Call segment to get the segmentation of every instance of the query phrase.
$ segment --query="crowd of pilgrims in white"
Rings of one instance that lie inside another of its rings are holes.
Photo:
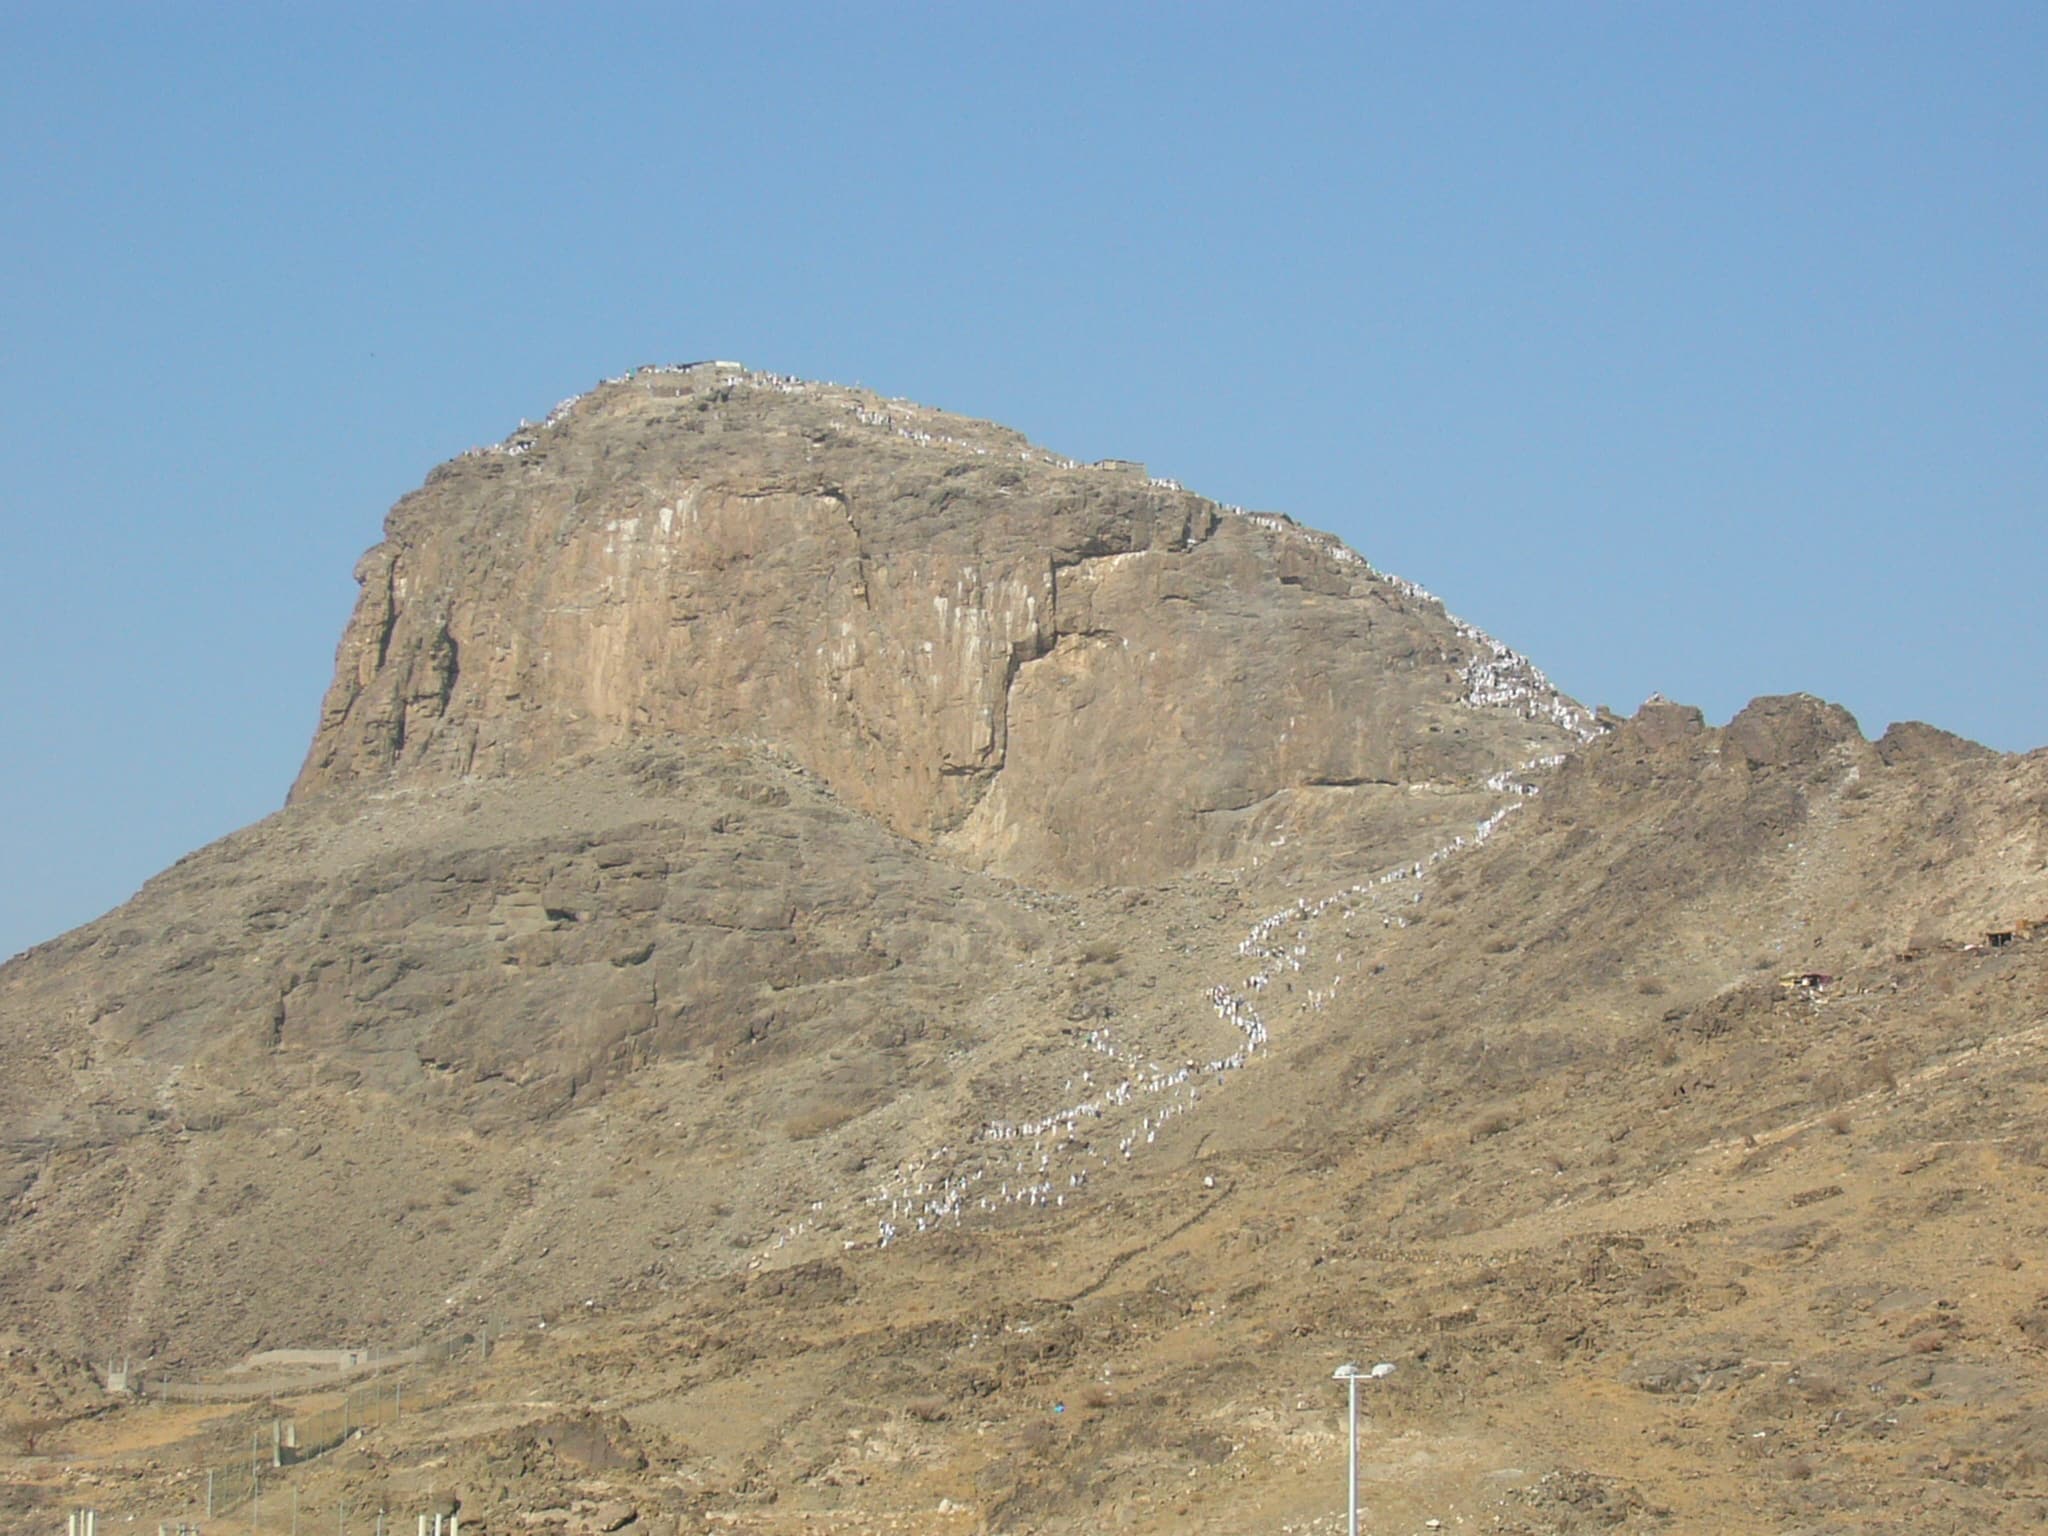
[[[1485,819],[1426,855],[1315,899],[1302,898],[1254,923],[1236,950],[1251,965],[1241,980],[1213,984],[1202,994],[1218,1020],[1234,1031],[1234,1048],[1205,1060],[1182,1057],[1179,1066],[1163,1066],[1156,1052],[1126,1046],[1107,1029],[1089,1031],[1082,1044],[1087,1062],[1065,1081],[1066,1102],[1014,1118],[991,1118],[963,1138],[905,1163],[861,1198],[874,1223],[872,1239],[842,1238],[843,1248],[889,1245],[972,1217],[1017,1208],[1062,1208],[1097,1176],[1142,1154],[1170,1121],[1189,1112],[1253,1059],[1271,1038],[1262,1000],[1277,981],[1307,967],[1321,918],[1336,908],[1348,922],[1367,911],[1386,929],[1409,926],[1408,910],[1422,901],[1421,883],[1436,866],[1484,843],[1537,789],[1526,775],[1562,760],[1550,755],[1494,776],[1488,785],[1511,797]],[[1305,988],[1294,1005],[1307,1012],[1325,1009],[1344,986],[1341,971],[1321,987]],[[763,1259],[816,1229],[822,1201],[770,1242]]]
[[[1237,950],[1253,967],[1240,982],[1213,984],[1204,995],[1218,1019],[1235,1033],[1229,1052],[1164,1067],[1150,1051],[1124,1045],[1106,1028],[1090,1032],[1084,1044],[1092,1061],[1066,1080],[1065,1091],[1078,1096],[1059,1107],[987,1121],[958,1145],[945,1145],[904,1164],[863,1198],[875,1221],[874,1243],[882,1247],[969,1216],[1012,1208],[1061,1208],[1098,1174],[1156,1143],[1161,1130],[1246,1065],[1269,1041],[1268,1023],[1257,1002],[1282,974],[1302,971],[1318,921],[1340,903],[1349,919],[1363,903],[1377,907],[1383,927],[1407,926],[1407,917],[1384,899],[1405,883],[1409,906],[1422,900],[1417,885],[1432,866],[1484,843],[1536,788],[1526,775],[1563,761],[1549,755],[1490,777],[1486,788],[1511,797],[1487,818],[1426,856],[1313,901],[1303,898],[1255,924]],[[1472,651],[1462,670],[1463,704],[1550,721],[1585,741],[1598,732],[1588,713],[1563,697],[1529,659],[1447,612],[1445,616]],[[903,401],[875,408],[865,394],[727,363],[653,365],[602,382],[601,387],[649,377],[714,370],[717,386],[811,396],[842,407],[860,423],[916,444],[991,456],[991,447],[921,426],[922,409]],[[1220,503],[1220,510],[1278,535],[1303,541],[1337,564],[1354,565],[1418,603],[1443,608],[1440,599],[1416,583],[1377,570],[1348,546],[1278,515]],[[560,426],[587,395],[562,400],[537,427],[525,421],[503,443],[467,452],[521,456],[539,444],[538,432]],[[780,1250],[818,1227],[828,1205],[820,1200],[775,1238],[766,1252]],[[1022,446],[1015,456],[1063,470],[1102,469],[1044,451]],[[1339,973],[1325,987],[1306,989],[1300,1007],[1319,1011],[1335,998],[1344,980]],[[1148,475],[1150,487],[1180,493],[1179,481]]]

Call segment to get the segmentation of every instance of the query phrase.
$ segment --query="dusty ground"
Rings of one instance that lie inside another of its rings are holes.
[[[458,1491],[469,1529],[593,1529],[629,1508],[687,1531],[1330,1531],[1341,1517],[1343,1398],[1328,1373],[1345,1358],[1394,1361],[1397,1374],[1368,1388],[1361,1477],[1374,1529],[1903,1531],[2024,1528],[2048,1518],[2042,1351],[2048,1344],[2047,946],[2033,938],[1985,951],[1910,931],[1976,878],[1999,900],[2007,826],[1987,811],[1986,859],[1924,868],[1910,833],[1927,790],[1886,782],[1745,846],[1738,835],[1778,791],[1758,772],[1738,799],[1706,780],[1639,826],[1610,805],[1597,880],[1552,848],[1606,783],[1596,758],[1587,783],[1553,785],[1491,842],[1388,885],[1307,860],[1061,905],[1062,936],[1013,964],[975,1015],[1063,1015],[988,1056],[964,1098],[1058,1099],[1090,1049],[1077,1024],[1193,1041],[1223,1020],[1157,1004],[1262,963],[1236,946],[1260,915],[1292,905],[1271,946],[1295,959],[1264,990],[1271,1045],[1052,1209],[1011,1205],[876,1248],[843,1210],[724,1273],[611,1291],[550,1317],[497,1322],[490,1359],[415,1372],[416,1411],[278,1479],[310,1510],[410,1508]],[[67,1497],[166,1519],[192,1491],[175,1472],[269,1412],[139,1406],[52,1430],[8,1474],[40,1508]],[[827,1192],[840,1128],[801,1139]],[[1535,872],[1556,892],[1547,908],[1498,900]],[[1780,983],[1792,962],[1833,976],[1817,991]],[[1683,815],[1705,834],[1674,855],[1668,827]],[[2013,826],[2037,814],[2026,764]],[[657,1256],[629,1218],[611,1241]],[[1569,909],[1572,946],[1544,942]]]
[[[1009,842],[992,811],[1000,753],[897,784],[880,740],[809,746],[587,718],[518,632],[462,685],[463,607],[351,629],[314,786],[351,779],[172,867],[126,907],[0,968],[0,1530],[54,1531],[65,1508],[97,1507],[109,1532],[203,1518],[211,1469],[221,1530],[392,1530],[459,1503],[465,1532],[1333,1533],[1343,1518],[1343,1361],[1397,1367],[1365,1391],[1361,1481],[1373,1531],[1980,1532],[2048,1523],[2048,753],[2005,759],[1922,726],[1866,741],[1844,713],[1806,697],[1762,700],[1718,731],[1664,702],[1579,740],[1584,718],[1418,594],[1280,522],[1204,511],[1176,488],[984,463],[1009,437],[935,446],[855,401],[892,453],[987,454],[919,467],[907,503],[972,560],[987,498],[1040,497],[1064,557],[1102,565],[1045,635],[1019,717],[1041,787],[1110,719],[1122,767]],[[434,497],[456,496],[484,534],[533,485],[579,565],[547,578],[604,581],[606,497],[635,499],[633,435],[684,398],[648,395],[612,437],[565,436],[546,476],[517,455],[439,474],[393,539],[431,596]],[[1103,625],[1172,615],[1208,603],[1176,653],[1274,741],[1218,749]],[[732,464],[857,453],[836,398],[787,419],[724,396],[690,418]],[[351,1383],[233,1372],[259,1350],[364,1345],[422,1354]],[[1314,660],[1335,633],[1413,705],[1355,712]],[[627,668],[603,646],[599,714],[717,674]],[[112,1398],[98,1372],[125,1358],[147,1386],[268,1393],[237,1402]],[[775,709],[879,708],[895,675],[880,667]],[[958,732],[996,666],[890,730]],[[1249,626],[1269,688],[1229,677],[1209,623]],[[455,747],[485,740],[541,760],[495,775],[459,771]],[[737,642],[719,653],[743,693],[788,682]],[[241,1482],[289,1423],[318,1454]],[[886,588],[871,524],[854,528],[860,603]],[[1135,769],[1148,729],[1172,738],[1161,795]],[[977,792],[971,838],[913,826]],[[904,582],[923,571],[919,525],[889,532]],[[914,589],[949,637],[994,633]],[[545,734],[518,735],[536,678],[552,691]],[[773,645],[814,617],[781,591]],[[641,583],[642,622],[683,590]],[[1126,886],[1069,877],[1110,867],[1147,872]]]

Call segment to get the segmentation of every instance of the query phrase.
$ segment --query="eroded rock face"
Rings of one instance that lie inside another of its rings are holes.
[[[1955,763],[1988,760],[1996,756],[1992,749],[1958,735],[1923,722],[1905,721],[1892,724],[1875,744],[1880,757],[1888,765],[1915,761]]]
[[[1003,883],[954,869],[845,809],[808,777],[762,753],[686,744],[621,748],[582,766],[369,800],[334,797],[293,807],[179,862],[116,912],[0,968],[0,1309],[44,1338],[93,1339],[119,1327],[199,1353],[244,1348],[247,1328],[276,1329],[279,1343],[445,1314],[450,1290],[499,1266],[544,1306],[569,1307],[600,1286],[630,1286],[655,1252],[689,1272],[743,1263],[802,1213],[813,1139],[838,1131],[836,1157],[894,1162],[903,1127],[952,1084],[989,993],[1057,929]],[[71,1252],[91,1283],[46,1293],[40,1280],[54,1247]]]
[[[1629,724],[1637,739],[1649,750],[1658,751],[1689,743],[1706,728],[1703,713],[1698,708],[1664,700],[1660,697],[1644,703]]]
[[[1723,753],[1751,768],[1779,768],[1818,762],[1845,743],[1860,743],[1863,739],[1854,717],[1840,706],[1803,694],[1761,697],[1751,702],[1730,721],[1723,733]]]
[[[1471,780],[1569,742],[1584,716],[1516,655],[1446,615],[1437,601],[1282,518],[1233,513],[1133,469],[1073,466],[1001,429],[847,391],[711,367],[642,373],[604,386],[506,446],[448,464],[396,508],[357,573],[363,589],[294,799],[357,785],[505,773],[647,735],[739,737],[782,743],[847,801],[898,831],[1021,876],[1084,884],[1136,880],[1220,858],[1330,809],[1329,789]]]
[[[1140,1064],[1223,1060],[1245,1034],[1180,969],[1225,932],[1218,983],[1240,969],[1242,882],[1270,882],[1315,847],[1369,869],[1463,842],[1526,790],[1515,770],[1574,741],[1585,717],[1521,658],[1332,541],[1277,517],[1233,512],[1130,468],[1072,466],[999,429],[839,390],[706,367],[616,380],[503,447],[449,464],[394,510],[369,556],[316,739],[287,809],[178,863],[120,910],[0,970],[0,1027],[14,1048],[0,1080],[0,1299],[30,1297],[48,1337],[151,1340],[210,1355],[245,1346],[243,1314],[309,1338],[444,1327],[472,1282],[543,1309],[764,1262],[787,1242],[883,1242],[960,1146],[1088,1098],[1110,1044]],[[1062,1198],[1021,1163],[996,1165],[985,1214]],[[1109,1150],[1155,1131],[1161,1105],[1116,1102],[1088,1117]],[[47,1253],[69,1245],[99,1280],[38,1292]],[[246,1298],[246,1313],[193,1309],[205,1286]],[[1214,861],[1235,866],[1219,881],[1169,878]]]
[[[1302,1394],[1360,1339],[1401,1370],[1375,1394],[1427,1454],[1374,1484],[1387,1525],[1488,1508],[1504,1530],[1801,1527],[1926,1506],[1930,1466],[1957,1522],[1991,1530],[2034,1508],[2048,1402],[2013,1350],[2048,1336],[2039,1275],[2041,1025],[2048,998],[2048,752],[2006,759],[1921,726],[1866,743],[1847,714],[1806,696],[1759,699],[1723,728],[1660,698],[1561,761],[1517,771],[1580,718],[1517,657],[1320,537],[1120,472],[1064,466],[994,428],[722,368],[627,379],[506,447],[444,470],[391,518],[295,805],[178,862],[117,911],[0,967],[0,1439],[25,1450],[0,1509],[53,1527],[57,1495],[140,1527],[186,1508],[242,1417],[172,1447],[160,1407],[111,1415],[87,1360],[132,1359],[151,1382],[282,1346],[433,1343],[462,1351],[412,1411],[289,1479],[319,1516],[404,1502],[490,1529],[899,1530],[909,1526],[1233,1532],[1302,1523],[1304,1470],[1342,1468]],[[1059,891],[959,867],[963,858],[1076,882],[1232,861],[1147,885]],[[1790,1458],[1820,1422],[1855,1479]]]

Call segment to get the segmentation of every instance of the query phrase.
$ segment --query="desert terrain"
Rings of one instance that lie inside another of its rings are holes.
[[[386,520],[300,777],[278,813],[179,861],[116,911],[0,966],[0,1529],[51,1532],[87,1508],[110,1530],[401,1531],[438,1514],[471,1533],[1335,1533],[1345,1524],[1344,1362],[1395,1367],[1361,1392],[1360,1497],[1371,1531],[1904,1533],[2035,1529],[2048,1503],[2048,752],[2003,756],[1920,723],[1867,735],[1842,709],[1803,695],[1759,699],[1722,727],[1660,698],[1623,717],[1563,697],[1530,660],[1324,534],[914,404],[717,363],[636,371],[437,471]]]

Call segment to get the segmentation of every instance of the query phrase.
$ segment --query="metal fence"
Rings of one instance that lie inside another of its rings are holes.
[[[276,1448],[276,1464],[287,1465],[316,1456],[343,1442],[354,1430],[386,1424],[397,1418],[403,1407],[403,1382],[395,1378],[389,1381],[373,1380],[345,1392],[340,1405],[282,1421]]]
[[[405,1410],[404,1382],[395,1378],[366,1381],[343,1391],[339,1404],[305,1413],[272,1416],[267,1426],[249,1429],[246,1450],[239,1447],[199,1468],[204,1484],[204,1513],[209,1519],[250,1508],[253,1527],[267,1485],[282,1492],[281,1469],[311,1459],[343,1443],[355,1432],[393,1422]]]
[[[319,1391],[366,1372],[386,1372],[410,1365],[438,1365],[455,1358],[472,1344],[431,1343],[402,1350],[375,1349],[363,1350],[357,1363],[327,1371],[281,1370],[268,1374],[248,1374],[241,1379],[210,1382],[181,1381],[162,1376],[134,1374],[135,1388],[139,1396],[175,1401],[200,1402],[258,1401]]]
[[[158,1522],[159,1532],[192,1536],[228,1529],[222,1522],[232,1520],[237,1531],[244,1526],[255,1536],[282,1536],[287,1530],[297,1536],[302,1528],[312,1536],[322,1536],[331,1529],[338,1536],[411,1536],[414,1518],[391,1511],[372,1499],[356,1504],[341,1502],[321,1508],[301,1507],[297,1489],[281,1474],[250,1465],[208,1469],[207,1496],[210,1501],[203,1512],[194,1509],[198,1524]]]
[[[361,1431],[375,1429],[427,1405],[435,1370],[465,1357],[482,1359],[489,1349],[486,1340],[466,1338],[452,1344],[430,1344],[400,1351],[366,1351],[322,1381],[318,1371],[280,1370],[272,1376],[220,1384],[149,1379],[137,1384],[141,1395],[173,1401],[247,1404],[189,1465],[176,1524],[163,1524],[163,1530],[216,1530],[216,1522],[233,1519],[233,1528],[263,1536],[282,1536],[285,1531],[364,1536],[412,1536],[415,1520],[367,1500],[360,1509],[340,1502],[317,1510],[300,1506],[301,1488],[289,1469],[330,1452]],[[280,1399],[313,1405],[294,1410]]]

